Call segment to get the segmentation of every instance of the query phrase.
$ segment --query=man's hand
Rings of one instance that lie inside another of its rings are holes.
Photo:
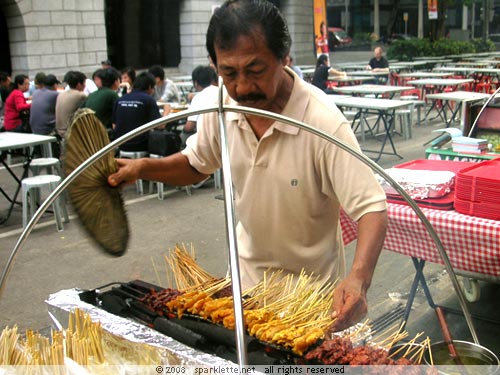
[[[349,274],[341,283],[336,286],[334,295],[332,319],[335,321],[329,329],[330,332],[335,332],[343,330],[353,325],[361,320],[367,313],[367,306],[366,291],[362,281]]]
[[[113,187],[116,187],[123,183],[124,184],[133,184],[138,178],[140,168],[139,165],[140,159],[116,159],[116,163],[118,168],[117,172],[108,176],[108,184]]]

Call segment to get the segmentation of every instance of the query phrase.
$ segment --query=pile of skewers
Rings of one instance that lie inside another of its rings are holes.
[[[99,322],[93,322],[88,314],[79,309],[69,312],[69,321],[68,328],[56,331],[52,329],[50,338],[44,336],[31,330],[27,330],[24,339],[18,331],[17,326],[4,328],[0,336],[0,366],[30,366],[34,365],[55,366],[71,366],[76,369],[79,365],[91,369],[102,364],[123,366],[130,365],[148,365],[160,363],[160,355],[156,348],[141,344],[130,342],[103,330]],[[118,372],[124,370],[119,368]]]
[[[409,345],[408,349],[416,347],[422,349],[417,353],[409,351],[404,354],[402,359],[392,359],[387,349],[404,337],[401,328],[385,339],[386,343],[353,344],[351,339],[360,332],[356,332],[349,337],[326,338],[331,321],[330,310],[333,298],[334,284],[320,282],[319,278],[303,273],[296,277],[278,272],[270,274],[265,274],[263,281],[251,289],[243,292],[243,314],[245,329],[247,333],[263,342],[294,353],[316,363],[331,364],[409,364],[420,363],[423,354],[429,344],[428,339],[416,346]],[[152,292],[141,300],[145,305],[162,315],[173,314],[180,319],[186,315],[195,316],[225,327],[234,331],[235,322],[232,296],[227,296],[231,286],[229,278],[218,279],[206,272],[196,262],[193,248],[189,254],[185,247],[177,246],[164,260],[169,267],[167,281],[179,289],[168,288],[161,292]],[[343,353],[340,357],[336,354],[332,356],[332,352]]]

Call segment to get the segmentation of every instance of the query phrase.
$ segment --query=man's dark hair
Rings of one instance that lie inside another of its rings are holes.
[[[35,75],[34,79],[34,83],[39,86],[43,86],[46,78],[46,74],[43,72],[39,72]]]
[[[146,91],[151,88],[155,87],[155,80],[154,75],[148,72],[141,72],[135,79],[133,85],[133,90],[142,91]]]
[[[15,88],[19,88],[17,87],[23,84],[25,80],[29,78],[28,76],[23,74],[18,74],[20,75],[16,75],[14,79]]]
[[[213,62],[217,67],[217,58],[215,52],[215,44],[219,49],[228,50],[234,47],[238,37],[242,35],[252,35],[257,32],[263,31],[268,47],[278,59],[283,59],[289,52],[291,45],[291,39],[286,21],[277,7],[267,0],[228,0],[223,5],[216,9],[210,21],[206,36],[206,47]]]
[[[217,82],[217,75],[213,68],[209,66],[204,66],[200,65],[195,68],[192,72],[192,81],[198,83],[201,87],[205,88],[216,82]]]
[[[63,79],[63,81],[67,83],[68,84],[70,88],[75,89],[79,82],[80,83],[85,84],[86,77],[84,73],[77,71],[68,71],[65,75]]]
[[[10,76],[7,72],[1,71],[0,72],[0,82],[4,82],[7,81],[8,77]]]
[[[163,68],[159,65],[154,65],[149,68],[148,72],[152,74],[155,78],[157,77],[161,80],[163,81],[165,77],[165,73]]]
[[[121,76],[118,70],[110,67],[110,68],[100,70],[97,74],[100,79],[101,77],[102,86],[105,87],[110,88],[112,87],[116,80],[120,80]]]

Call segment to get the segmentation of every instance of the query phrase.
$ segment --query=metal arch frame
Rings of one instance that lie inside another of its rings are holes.
[[[22,232],[3,270],[0,281],[0,298],[14,260],[17,254],[41,216],[46,210],[71,182],[87,168],[106,154],[113,151],[117,147],[138,135],[165,124],[193,115],[197,115],[212,112],[218,112],[221,137],[222,165],[224,180],[224,190],[226,221],[226,228],[228,232],[229,251],[235,311],[236,338],[239,364],[241,366],[247,365],[247,355],[244,338],[244,328],[238,258],[235,230],[232,183],[228,150],[226,136],[225,122],[223,116],[223,112],[233,112],[261,116],[297,127],[316,135],[323,139],[332,143],[355,157],[385,178],[415,212],[424,225],[434,242],[443,261],[456,293],[474,342],[479,345],[479,342],[464,295],[442,243],[428,219],[415,202],[398,183],[377,164],[361,152],[330,135],[309,125],[272,112],[242,106],[224,105],[220,99],[219,105],[197,110],[189,110],[166,116],[143,125],[115,140],[90,157],[67,176],[47,198],[41,205]]]

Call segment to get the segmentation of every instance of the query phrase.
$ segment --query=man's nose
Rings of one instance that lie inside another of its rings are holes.
[[[246,95],[247,94],[252,92],[253,90],[253,85],[251,81],[246,76],[242,75],[238,77],[236,84],[236,91],[238,96]]]

